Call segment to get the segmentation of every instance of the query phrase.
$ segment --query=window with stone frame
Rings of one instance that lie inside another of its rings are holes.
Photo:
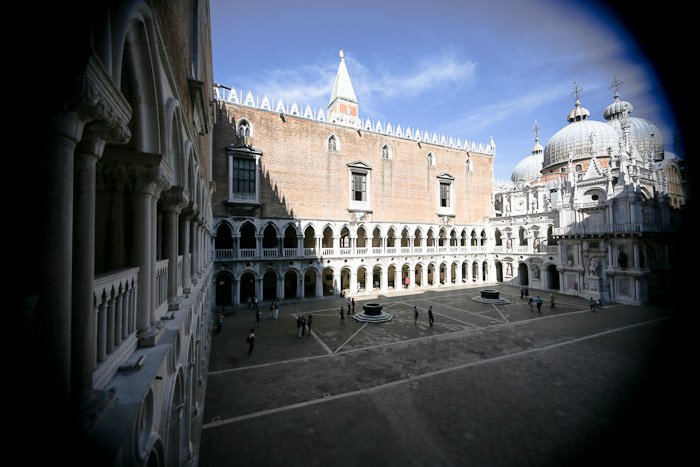
[[[262,153],[253,147],[242,144],[240,145],[232,145],[226,148],[228,157],[228,176],[229,180],[228,193],[228,202],[233,203],[259,204],[259,183],[260,179],[259,168],[259,161]]]
[[[438,207],[437,205],[438,215],[443,215],[454,216],[454,192],[453,188],[454,182],[454,177],[447,173],[443,173],[437,177],[438,179]]]
[[[254,159],[244,158],[237,158],[233,157],[232,189],[234,195],[242,195],[246,197],[256,192],[256,188],[255,184],[256,180],[256,165]]]
[[[369,212],[371,209],[371,167],[363,162],[358,161],[348,164],[349,170],[349,186],[350,190],[349,197],[349,207],[350,211],[364,211]]]

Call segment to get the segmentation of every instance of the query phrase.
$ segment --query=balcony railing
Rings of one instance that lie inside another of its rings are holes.
[[[401,247],[400,251],[402,255],[403,254],[410,254],[411,252],[411,248],[409,247]]]
[[[309,256],[317,256],[316,249],[314,248],[304,248],[304,255],[308,257]]]
[[[343,247],[344,248],[340,248],[340,256],[349,256],[353,253],[352,252],[351,248]]]
[[[136,311],[137,307],[136,292],[138,284],[138,278],[139,268],[129,268],[99,275],[94,278],[94,311],[96,315],[96,349],[95,362],[99,363],[103,361],[125,340],[136,331]]]
[[[278,256],[278,249],[276,248],[263,248],[262,250],[264,259],[265,258],[273,258]]]
[[[156,262],[156,288],[155,292],[156,302],[156,308],[166,302],[168,297],[167,292],[168,287],[167,284],[168,278],[169,260],[165,259]]]
[[[516,251],[519,253],[526,253],[530,250],[529,249],[528,245],[518,245]]]
[[[557,245],[546,245],[546,252],[549,254],[557,254],[558,256],[559,250],[559,246]]]
[[[240,257],[243,258],[255,258],[256,256],[256,249],[252,248],[253,249],[243,249],[243,248],[239,250],[240,252]]]
[[[283,256],[286,257],[293,257],[297,256],[297,251],[299,251],[295,248],[284,248],[283,251]]]
[[[654,232],[664,232],[669,230],[669,227],[664,225],[647,223],[635,223],[631,224],[592,225],[574,225],[566,227],[553,228],[553,234],[558,236],[579,235],[623,234]]]
[[[233,249],[216,249],[215,252],[215,258],[218,260],[223,260],[232,259],[234,258],[235,250]]]

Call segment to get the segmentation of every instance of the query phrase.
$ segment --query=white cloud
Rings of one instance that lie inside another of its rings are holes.
[[[444,126],[445,131],[465,132],[472,133],[485,129],[494,124],[502,121],[517,113],[525,114],[562,96],[562,89],[557,87],[552,87],[547,89],[527,94],[512,100],[504,101],[481,107],[457,117],[454,121]]]
[[[405,72],[386,70],[372,71],[360,61],[354,58],[348,58],[348,66],[351,78],[357,94],[365,109],[372,108],[374,102],[409,96],[413,97],[427,91],[439,91],[448,87],[452,89],[470,82],[475,74],[476,62],[459,60],[450,53],[442,56],[419,59],[413,68]],[[318,106],[325,106],[330,96],[338,64],[334,62],[323,65],[309,64],[293,68],[269,70],[252,76],[241,76],[234,78],[233,85],[245,94],[249,88],[254,94],[265,95],[271,98]]]

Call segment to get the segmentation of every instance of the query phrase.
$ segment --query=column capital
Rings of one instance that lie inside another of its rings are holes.
[[[189,193],[182,187],[176,186],[162,192],[160,196],[160,201],[162,202],[162,206],[165,211],[170,211],[178,214],[189,204]]]
[[[128,166],[128,170],[133,189],[136,193],[147,194],[158,198],[163,191],[169,188],[170,184],[160,173],[159,166],[147,166],[139,164],[132,164]]]
[[[76,148],[75,153],[77,157],[87,158],[96,161],[102,157],[106,142],[104,138],[96,131],[91,127],[89,128],[85,128],[83,132],[82,137]]]
[[[125,97],[117,87],[94,51],[89,57],[83,74],[76,80],[71,99],[65,104],[66,110],[77,112],[79,118],[85,122],[92,122],[91,126],[92,130],[98,133],[108,141],[123,144],[130,140],[131,134],[128,123],[132,115],[132,109]]]

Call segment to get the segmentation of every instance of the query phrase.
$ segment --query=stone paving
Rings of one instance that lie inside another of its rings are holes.
[[[337,298],[282,304],[278,320],[269,319],[265,303],[253,355],[247,355],[246,334],[255,325],[254,312],[245,308],[228,309],[221,335],[213,335],[199,460],[201,466],[238,465],[549,465],[588,463],[633,419],[632,402],[647,394],[639,388],[648,383],[671,319],[668,311],[652,306],[639,307],[607,304],[602,311],[591,312],[584,298],[556,295],[556,309],[549,308],[549,293],[530,290],[545,301],[540,315],[519,298],[519,288],[500,284],[496,287],[512,302],[501,306],[471,301],[481,288],[448,288],[420,293],[399,292],[356,302],[357,313],[363,303],[379,301],[395,319],[381,324],[360,323],[347,317],[341,326],[338,312],[345,301]],[[296,314],[313,314],[312,337],[297,338]],[[436,325],[428,327],[426,308],[432,304]],[[418,324],[413,320],[413,305],[419,308]]]

